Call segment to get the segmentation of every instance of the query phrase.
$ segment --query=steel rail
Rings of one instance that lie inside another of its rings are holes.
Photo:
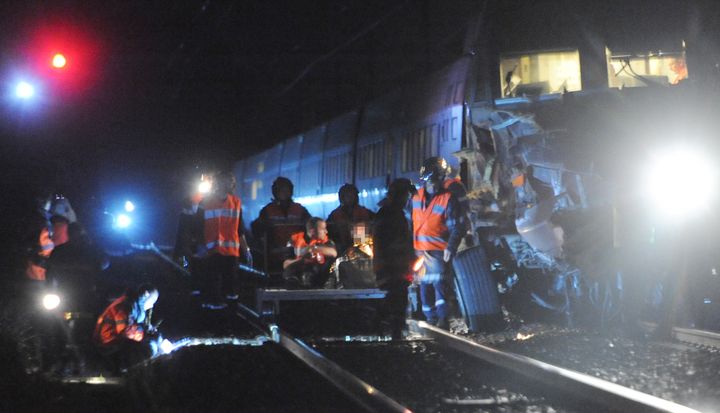
[[[242,304],[238,304],[238,315],[252,325],[268,333],[272,340],[316,372],[324,377],[339,390],[370,412],[387,412],[410,413],[410,410],[372,386],[325,357],[302,341],[281,330],[274,324],[266,325],[261,322],[258,314]]]
[[[678,327],[674,327],[672,330],[672,337],[679,341],[687,343],[705,346],[720,348],[720,333],[711,331]],[[645,331],[650,332],[654,331],[657,327],[657,323],[645,322],[640,322],[640,325]]]
[[[487,347],[433,326],[425,322],[410,320],[409,325],[411,330],[428,336],[436,340],[440,344],[500,367],[514,371],[534,380],[540,381],[544,384],[553,386],[564,391],[591,397],[593,401],[602,404],[615,410],[626,412],[660,412],[697,413],[697,410],[613,383],[594,377],[553,365],[528,357]]]
[[[720,347],[720,333],[710,331],[676,327],[673,330],[673,335],[677,340],[689,343],[713,347]]]

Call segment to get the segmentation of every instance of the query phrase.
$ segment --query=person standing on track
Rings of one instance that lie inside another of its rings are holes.
[[[451,170],[445,159],[438,157],[431,157],[424,162],[420,172],[420,179],[424,186],[413,196],[411,213],[413,225],[413,241],[416,254],[424,259],[425,274],[420,281],[420,290],[423,312],[428,322],[444,329],[449,328],[449,301],[455,298],[448,296],[453,293],[451,280],[452,274],[451,260],[456,253],[462,239],[467,231],[468,221],[462,204],[463,200],[459,193],[465,194],[460,180],[447,178]]]
[[[204,245],[207,255],[202,259],[204,307],[214,309],[226,307],[222,295],[231,300],[237,300],[239,291],[238,281],[238,262],[242,250],[248,262],[252,259],[244,234],[242,219],[242,206],[240,198],[234,195],[236,180],[232,173],[225,171],[217,174],[214,179],[213,192],[203,201],[203,220]]]
[[[404,209],[412,195],[416,193],[416,189],[408,179],[400,178],[392,182],[389,187],[386,198],[380,203],[381,207],[376,216],[373,229],[373,265],[376,276],[378,287],[387,291],[385,310],[382,319],[389,324],[393,339],[400,339],[405,326],[405,319],[408,302],[408,292],[407,288],[411,279],[411,269],[415,256],[413,246],[412,232],[409,223],[405,217]]]

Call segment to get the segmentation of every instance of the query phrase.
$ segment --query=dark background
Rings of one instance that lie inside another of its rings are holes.
[[[90,223],[106,209],[119,208],[126,198],[137,202],[139,220],[132,235],[138,240],[172,244],[179,204],[202,171],[230,166],[233,162],[357,106],[370,99],[441,68],[462,54],[468,20],[483,8],[485,1],[386,1],[376,0],[292,1],[142,1],[106,2],[33,1],[5,2],[0,8],[0,171],[4,190],[0,210],[7,239],[17,236],[10,229],[33,208],[33,201],[39,193],[58,192],[70,197],[82,220]],[[668,33],[669,39],[695,25],[710,28],[718,15],[699,11],[682,1],[549,1],[488,1],[494,10],[487,20],[490,25],[515,19],[517,30],[500,39],[489,39],[490,48],[512,49],[518,38],[533,47],[527,33],[542,33],[536,40],[562,37],[564,23],[581,20],[588,29],[585,36],[625,44],[663,44],[661,34],[650,40],[637,33]],[[22,104],[12,97],[12,84],[20,73],[33,73],[44,85],[37,98]],[[68,68],[61,72],[47,69],[53,46],[68,55]],[[691,3],[703,6],[714,2],[699,0]]]
[[[3,94],[0,159],[6,195],[2,215],[15,215],[31,207],[33,194],[50,191],[64,193],[73,203],[83,221],[129,197],[138,203],[137,215],[146,217],[138,237],[167,243],[172,241],[177,207],[189,186],[203,170],[227,167],[239,159],[356,106],[367,99],[392,89],[400,80],[409,81],[441,67],[461,54],[466,20],[479,3],[470,1],[422,2],[341,0],[337,1],[254,1],[232,2],[198,1],[139,2],[26,1],[3,5],[0,15],[0,42]],[[11,94],[13,83],[19,73],[32,73],[45,84],[35,100],[21,104]],[[61,72],[48,69],[53,46],[66,54],[69,66]]]

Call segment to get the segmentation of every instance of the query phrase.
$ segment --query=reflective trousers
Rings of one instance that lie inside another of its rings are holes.
[[[447,321],[449,314],[449,308],[446,299],[446,294],[450,291],[448,287],[448,281],[450,274],[448,268],[448,264],[443,261],[443,251],[423,251],[424,259],[424,264],[426,273],[420,284],[420,292],[422,304],[422,310],[428,322],[435,324],[440,320]]]

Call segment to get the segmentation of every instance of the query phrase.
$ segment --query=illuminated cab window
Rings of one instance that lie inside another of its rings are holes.
[[[650,84],[675,85],[688,78],[688,72],[684,52],[652,52],[645,54],[633,54],[613,52],[606,47],[606,52],[608,71],[608,83],[610,88],[639,87],[644,87]]]
[[[530,96],[536,96],[544,94],[578,91],[582,89],[579,52],[575,49],[565,51],[553,51],[517,54],[505,54],[500,57],[500,68],[501,94],[503,98]]]

